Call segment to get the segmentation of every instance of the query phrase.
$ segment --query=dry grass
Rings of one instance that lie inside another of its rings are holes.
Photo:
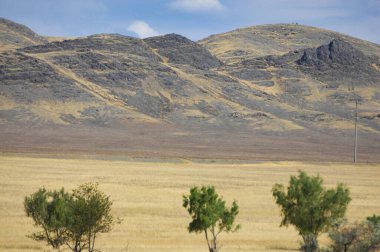
[[[276,183],[287,183],[290,175],[296,173],[298,169],[304,169],[310,174],[320,173],[325,180],[327,186],[332,186],[339,182],[345,183],[350,187],[353,200],[348,208],[348,217],[352,220],[358,220],[375,213],[380,214],[380,164],[370,164],[350,165],[352,164],[269,162],[252,164],[200,163],[183,160],[171,161],[150,160],[140,161],[133,160],[77,159],[58,159],[37,157],[1,156],[0,161],[0,251],[39,251],[48,250],[40,243],[35,242],[25,236],[33,230],[32,222],[24,216],[22,199],[42,186],[53,189],[64,187],[69,190],[84,182],[98,181],[103,191],[110,195],[114,201],[114,213],[125,220],[122,224],[116,226],[112,232],[102,235],[97,242],[97,247],[103,251],[126,251],[130,252],[145,251],[207,251],[203,236],[186,233],[186,228],[189,218],[181,205],[182,194],[187,193],[192,185],[215,185],[218,191],[229,203],[234,199],[238,200],[241,210],[238,220],[242,225],[242,229],[237,233],[222,236],[223,251],[292,251],[297,248],[299,239],[293,228],[279,228],[280,217],[279,210],[275,204],[271,195],[271,186]]]

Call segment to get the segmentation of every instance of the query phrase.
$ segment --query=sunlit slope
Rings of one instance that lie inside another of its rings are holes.
[[[261,25],[238,29],[225,33],[213,35],[199,41],[199,43],[207,48],[215,55],[226,62],[236,59],[248,57],[252,58],[257,57],[271,55],[281,55],[294,50],[312,47],[317,47],[330,41],[337,38],[342,39],[352,44],[358,49],[369,55],[375,55],[380,56],[380,49],[379,45],[352,37],[336,32],[319,28],[295,24],[284,24],[272,25]]]
[[[32,45],[42,44],[47,42],[47,40],[41,36],[38,35],[32,31],[32,30],[25,26],[0,17],[0,52],[12,49],[19,48]]]

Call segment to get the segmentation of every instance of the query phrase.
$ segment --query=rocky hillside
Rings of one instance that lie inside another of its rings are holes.
[[[24,129],[34,133],[23,139],[33,147],[36,142],[57,148],[57,143],[67,140],[68,134],[73,136],[72,144],[76,141],[75,135],[82,136],[93,130],[99,141],[119,141],[120,137],[111,136],[120,131],[136,141],[141,136],[142,149],[151,144],[150,140],[164,141],[170,150],[181,156],[185,150],[203,146],[223,149],[220,144],[213,146],[214,137],[231,145],[223,151],[238,150],[243,138],[247,140],[246,146],[239,151],[248,155],[251,144],[260,136],[274,135],[300,143],[305,144],[306,136],[316,139],[341,139],[340,143],[347,142],[352,133],[355,99],[359,100],[360,131],[371,151],[380,152],[377,140],[380,133],[380,46],[333,32],[297,25],[271,25],[248,28],[210,37],[196,43],[180,35],[172,34],[142,40],[115,34],[102,34],[81,38],[52,42],[48,42],[24,26],[3,19],[0,23],[0,40],[2,44],[0,58],[0,126],[5,133],[0,137],[4,139],[2,149],[14,146],[7,137],[13,135],[15,129],[26,134]],[[109,150],[120,147],[103,147]],[[181,147],[175,147],[177,142],[181,142]],[[235,135],[236,140],[231,140],[231,134]]]
[[[25,26],[0,17],[0,52],[5,51],[11,49],[19,48],[32,45],[35,45],[48,42],[47,40],[33,32],[32,30]]]
[[[269,55],[281,55],[293,50],[317,47],[328,43],[335,39],[340,39],[346,41],[367,55],[373,55],[380,56],[380,49],[379,45],[348,36],[344,34],[318,28],[294,24],[281,24],[277,25],[261,25],[238,29],[233,31],[221,34],[213,35],[198,42],[207,48],[215,55],[226,62],[247,58],[264,56]]]

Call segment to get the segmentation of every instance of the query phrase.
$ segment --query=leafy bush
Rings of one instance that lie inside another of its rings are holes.
[[[336,189],[326,189],[322,186],[323,180],[319,176],[308,176],[304,171],[299,171],[298,176],[291,176],[287,190],[283,185],[277,184],[273,186],[272,192],[277,204],[280,206],[283,219],[280,226],[294,225],[297,230],[303,239],[303,244],[301,248],[303,251],[310,252],[317,251],[318,247],[318,235],[323,232],[327,231],[334,221],[344,216],[348,203],[350,202],[349,191],[343,184],[338,184]]]
[[[98,189],[98,184],[88,183],[79,186],[72,194],[66,193],[63,188],[59,191],[47,191],[44,187],[28,197],[25,197],[24,204],[24,208],[27,216],[32,218],[35,225],[43,230],[33,233],[30,237],[35,240],[40,241],[45,241],[56,250],[63,246],[70,248],[74,252],[80,252],[85,249],[90,252],[95,251],[95,240],[98,234],[110,231],[114,223],[114,217],[111,213],[112,200]]]
[[[32,218],[35,225],[41,227],[42,231],[35,232],[28,237],[38,241],[45,241],[55,249],[58,249],[68,241],[67,231],[67,227],[69,223],[69,209],[68,202],[70,202],[71,196],[62,189],[58,191],[48,191],[43,187],[36,192],[28,197],[25,197],[24,204],[24,208],[27,216]]]

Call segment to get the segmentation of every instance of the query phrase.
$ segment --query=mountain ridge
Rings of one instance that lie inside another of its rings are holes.
[[[186,155],[187,151],[193,152],[203,145],[218,149],[209,152],[237,154],[239,142],[231,139],[232,135],[252,144],[256,138],[275,140],[269,135],[278,136],[279,145],[285,147],[287,141],[295,143],[294,152],[304,150],[308,137],[324,139],[331,138],[342,145],[335,150],[341,154],[347,152],[349,139],[352,133],[354,108],[352,85],[355,85],[355,97],[359,98],[360,132],[368,153],[379,152],[380,148],[377,141],[380,133],[380,94],[377,90],[380,85],[380,61],[377,53],[380,47],[333,33],[335,38],[328,40],[333,32],[297,25],[274,25],[248,28],[214,36],[195,42],[176,34],[171,34],[148,38],[143,40],[118,34],[97,34],[82,38],[15,46],[0,53],[0,127],[10,134],[15,127],[21,132],[27,129],[33,131],[35,135],[49,139],[39,144],[60,147],[58,143],[68,135],[90,132],[96,132],[100,147],[102,141],[120,141],[104,131],[124,132],[126,139],[140,139],[144,144],[140,148],[153,152],[146,135],[165,143],[171,155]],[[61,128],[65,129],[53,136],[44,134],[39,128]],[[324,53],[331,53],[331,42],[334,47],[334,63],[320,56]],[[229,146],[214,145],[216,135]],[[319,149],[320,144],[310,143],[310,153]],[[3,149],[12,148],[11,141],[4,141]],[[240,151],[251,154],[248,144]],[[180,148],[173,150],[176,141],[182,143]],[[272,158],[277,154],[267,152],[267,157]],[[129,148],[113,146],[116,150]],[[367,81],[368,85],[356,84]],[[372,47],[378,48],[371,54]],[[86,147],[92,149],[97,144]]]
[[[244,53],[253,57],[257,57],[269,55],[279,55],[287,53],[287,52],[310,47],[316,47],[330,42],[334,39],[339,38],[346,40],[353,45],[358,47],[367,55],[375,55],[380,56],[380,48],[378,44],[360,39],[341,33],[325,29],[297,24],[266,24],[241,28],[219,34],[212,35],[198,41],[202,45],[209,49],[214,55],[226,60],[234,58],[234,53]],[[235,52],[234,46],[244,48],[244,50],[239,49]],[[214,40],[221,45],[214,44]]]

